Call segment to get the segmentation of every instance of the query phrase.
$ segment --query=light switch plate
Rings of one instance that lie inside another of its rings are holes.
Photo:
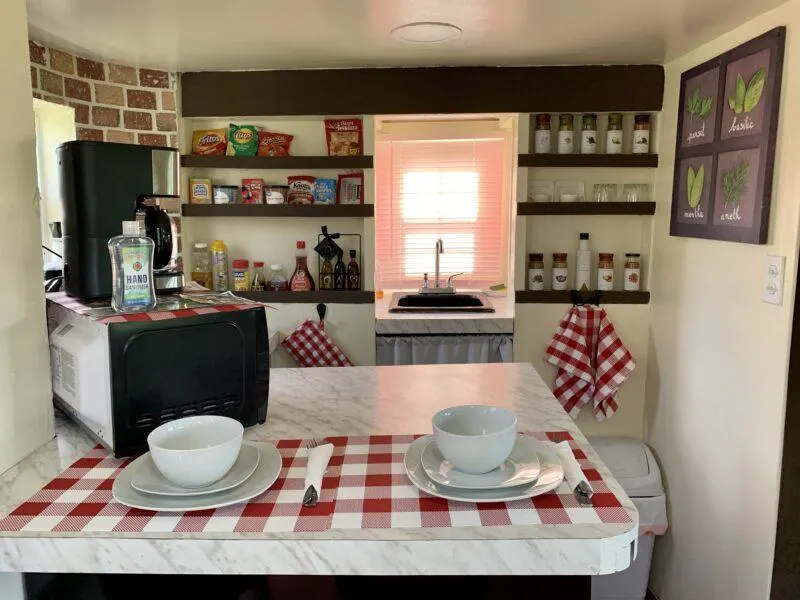
[[[762,298],[763,302],[782,305],[783,299],[785,256],[767,255],[765,260],[764,277],[764,285],[762,293]]]

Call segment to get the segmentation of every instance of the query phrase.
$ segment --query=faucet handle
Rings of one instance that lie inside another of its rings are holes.
[[[457,273],[450,276],[447,280],[447,287],[449,288],[453,287],[452,285],[453,281],[455,278],[464,274],[462,271],[461,273]]]

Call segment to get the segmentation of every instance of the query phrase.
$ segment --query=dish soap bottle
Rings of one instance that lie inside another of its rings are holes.
[[[112,268],[112,308],[119,312],[131,312],[153,310],[157,304],[153,279],[153,266],[154,244],[153,240],[143,235],[139,221],[122,221],[122,235],[109,239],[108,246]]]
[[[347,267],[347,279],[346,286],[348,290],[361,290],[361,283],[360,268],[358,263],[356,260],[356,250],[352,249],[349,251],[350,261]]]
[[[575,289],[582,291],[589,291],[591,284],[591,251],[589,245],[589,233],[579,233],[579,245],[576,258],[576,274]]]
[[[290,280],[289,286],[291,291],[298,292],[314,291],[315,287],[313,279],[307,267],[307,254],[305,248],[305,241],[297,241],[296,246],[296,268]]]

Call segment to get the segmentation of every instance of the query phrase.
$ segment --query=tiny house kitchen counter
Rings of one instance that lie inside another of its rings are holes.
[[[307,439],[316,437],[388,434],[408,435],[430,432],[430,417],[441,408],[457,404],[481,403],[509,407],[518,415],[520,432],[568,432],[580,446],[621,505],[619,523],[585,520],[579,523],[547,518],[548,510],[567,512],[578,508],[541,506],[542,523],[493,525],[492,516],[496,505],[483,505],[481,521],[460,524],[452,507],[453,525],[438,527],[399,527],[335,529],[312,532],[242,532],[221,527],[191,532],[116,531],[114,526],[88,528],[78,533],[27,531],[0,534],[0,570],[19,572],[149,573],[395,574],[528,574],[592,575],[619,571],[629,567],[638,533],[638,513],[628,497],[530,364],[431,365],[427,366],[283,369],[273,370],[267,423],[246,429],[245,438],[251,440]],[[71,423],[60,419],[57,440],[46,445],[0,479],[0,505],[6,512],[11,505],[37,491],[92,443]],[[174,515],[176,519],[208,519],[208,514]],[[135,511],[127,517],[143,518]]]

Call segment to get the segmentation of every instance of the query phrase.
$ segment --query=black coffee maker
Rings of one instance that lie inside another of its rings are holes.
[[[136,219],[144,222],[146,235],[155,241],[154,280],[158,294],[180,291],[183,284],[183,274],[177,264],[176,232],[171,219],[158,204],[158,198],[179,197],[179,154],[177,149],[93,141],[72,141],[58,146],[57,155],[60,171],[63,210],[64,289],[69,296],[86,299],[107,298],[112,294],[111,263],[107,245],[109,239],[122,233],[122,222]]]

